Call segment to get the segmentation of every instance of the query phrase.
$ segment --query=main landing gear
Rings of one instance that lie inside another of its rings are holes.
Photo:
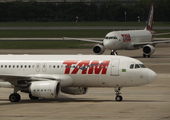
[[[150,55],[147,55],[143,53],[143,57],[145,58],[146,57],[150,58]]]
[[[119,88],[115,88],[116,95],[115,100],[118,101],[122,101],[123,99],[124,98],[120,95],[121,93],[120,94],[121,87],[117,87]]]
[[[12,102],[19,102],[21,98],[20,96],[17,92],[19,91],[19,88],[17,87],[14,88],[14,93],[9,96],[9,100]]]
[[[115,51],[113,49],[110,54],[111,55],[117,55],[119,54]]]

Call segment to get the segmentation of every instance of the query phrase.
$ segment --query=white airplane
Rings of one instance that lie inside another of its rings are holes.
[[[138,86],[148,84],[156,80],[157,74],[153,71],[145,67],[141,61],[131,58],[122,56],[98,55],[0,55],[0,87],[14,88],[14,93],[9,96],[9,100],[12,102],[19,102],[21,97],[17,92],[19,91],[29,93],[30,99],[49,98],[58,98],[60,91],[64,93],[76,95],[86,94],[89,87],[111,87],[115,88],[116,96],[115,101],[122,101],[122,97],[120,91],[122,87],[127,87]]]
[[[153,16],[154,10],[154,6],[152,3],[151,8],[149,13],[148,20],[146,26],[147,27],[143,30],[138,30],[120,31],[113,31],[108,33],[105,37],[103,41],[94,40],[82,39],[76,38],[72,38],[64,37],[65,39],[82,40],[82,41],[95,42],[100,43],[93,47],[93,52],[96,54],[103,54],[106,48],[107,49],[111,50],[110,54],[113,55],[117,54],[116,50],[134,50],[138,49],[143,48],[143,57],[150,57],[155,51],[155,45],[159,43],[169,43],[170,41],[170,40],[163,40],[161,39],[157,40],[153,40],[153,39],[155,35],[159,35],[170,34],[170,33],[166,33],[154,34],[157,32],[152,31],[153,23]]]

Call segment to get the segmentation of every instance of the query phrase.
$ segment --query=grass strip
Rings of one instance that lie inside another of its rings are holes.
[[[92,47],[94,43],[93,44],[88,42],[78,41],[0,41],[0,49],[65,49],[74,48],[72,49],[77,48],[92,48]]]
[[[0,22],[0,27],[28,27],[33,26],[31,27],[36,26],[34,27],[39,26],[141,26],[145,27],[146,26],[146,22],[141,22],[140,24],[137,22],[113,22],[107,21],[104,21],[100,22],[79,22],[77,25],[76,22]],[[170,26],[170,22],[154,22],[154,26]]]
[[[1,30],[0,33],[0,38],[62,38],[63,36],[66,37],[83,38],[104,38],[108,32],[111,32],[111,30]],[[170,30],[155,30],[157,34],[158,33],[165,33],[170,32]],[[155,36],[158,37],[169,37],[170,39],[170,35],[163,35],[159,36]]]

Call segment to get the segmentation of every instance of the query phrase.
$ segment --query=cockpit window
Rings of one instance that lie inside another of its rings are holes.
[[[142,68],[146,68],[145,65],[141,64],[134,64],[136,65],[132,64],[130,65],[130,69],[136,68],[134,69]]]
[[[105,37],[105,39],[117,39],[117,37],[115,36],[111,36],[109,37]]]
[[[146,66],[142,64],[140,64],[138,65],[142,68],[146,68]]]
[[[139,68],[141,67],[137,64],[135,64],[135,69]]]
[[[131,64],[130,67],[130,69],[133,69],[134,68],[134,64]]]

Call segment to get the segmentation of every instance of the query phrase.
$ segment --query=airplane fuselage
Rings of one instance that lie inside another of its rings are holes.
[[[135,43],[150,42],[152,41],[152,33],[150,31],[146,30],[131,30],[127,31],[115,31],[108,33],[103,41],[103,44],[106,49],[115,50],[133,50],[141,48],[139,47],[135,47],[134,45]]]
[[[7,79],[11,83],[16,86],[22,86],[26,83],[18,82],[23,80],[22,76],[33,77],[32,79],[36,80],[36,78],[44,80],[48,79],[55,80],[59,81],[61,83],[61,87],[81,87],[79,86],[86,87],[122,87],[135,86],[147,84],[154,80],[155,73],[149,69],[144,67],[140,67],[143,63],[135,59],[121,56],[113,56],[83,55],[29,55],[0,55],[0,74],[1,80],[5,80],[7,76],[14,76]],[[19,76],[19,79],[16,83],[15,77]],[[135,65],[139,65],[139,68],[135,68]],[[134,68],[130,68],[133,64]]]

